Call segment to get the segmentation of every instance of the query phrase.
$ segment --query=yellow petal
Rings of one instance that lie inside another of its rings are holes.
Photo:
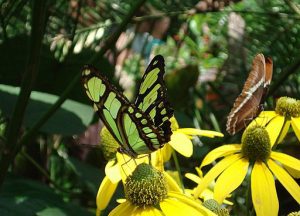
[[[254,126],[255,125],[259,125],[264,126],[277,115],[275,111],[263,111],[263,113],[262,111],[258,117],[257,117],[252,121],[251,122],[248,127]]]
[[[162,172],[164,171],[164,164],[163,151],[160,149],[158,149],[158,150],[152,153],[151,152],[150,158],[151,156],[151,165],[153,166],[157,169]],[[165,146],[167,146],[166,144]],[[145,162],[147,162],[146,160]]]
[[[293,129],[299,141],[300,141],[300,117],[296,118],[293,118],[292,116],[291,120]]]
[[[284,165],[298,171],[300,171],[300,160],[297,159],[293,157],[283,153],[277,152],[271,152],[271,158],[278,161]]]
[[[199,175],[200,178],[203,178],[203,173],[200,167],[195,167],[196,170],[198,175]]]
[[[212,216],[216,216],[215,214],[202,206],[201,203],[190,198],[185,195],[179,193],[169,192],[169,197],[164,200],[160,203],[160,206],[165,216],[184,215],[190,215],[201,216],[205,215]]]
[[[161,148],[161,149],[163,157],[163,161],[166,162],[170,160],[172,153],[173,149],[172,149],[171,145],[166,144],[166,146],[165,144],[163,148]]]
[[[215,214],[201,205],[200,201],[192,199],[189,197],[180,193],[172,192],[167,193],[169,194],[170,200],[171,198],[175,198],[177,199],[176,202],[179,202],[187,204],[190,207],[194,207],[192,208],[198,209],[196,210],[202,213],[200,215],[216,216],[216,214]],[[175,215],[190,215],[188,214],[172,214]],[[197,215],[199,215],[198,213]]]
[[[116,200],[118,204],[119,203],[120,204],[126,202],[126,199],[124,198],[120,198]]]
[[[118,183],[112,183],[108,177],[106,176],[105,176],[101,183],[101,184],[98,191],[96,199],[97,209],[101,211],[105,209],[110,201],[117,187]]]
[[[192,173],[187,173],[186,172],[185,177],[196,183],[200,183],[201,182],[201,178],[198,176]]]
[[[274,178],[271,172],[270,172],[265,164],[261,162],[256,162],[254,165],[251,175],[251,184],[252,200],[256,213],[257,216],[263,216],[267,215],[274,216],[272,215],[277,216],[279,207],[278,201],[275,184]]]
[[[164,176],[165,176],[166,182],[167,182],[169,191],[171,191],[180,192],[178,193],[182,192],[182,190],[177,183],[167,172],[163,172]]]
[[[235,154],[226,157],[215,165],[209,172],[205,175],[200,184],[196,187],[194,196],[197,197],[199,197],[202,192],[209,184],[211,182],[218,176],[222,173],[224,169],[225,169],[233,163],[238,160],[242,157],[240,154]]]
[[[171,141],[170,139],[169,143],[175,150],[181,154],[186,157],[190,157],[192,155],[193,151],[193,145],[190,139],[185,135],[176,131],[171,135]]]
[[[224,135],[222,133],[214,131],[208,130],[202,130],[194,128],[179,128],[179,129],[175,131],[181,133],[188,135],[194,135],[210,137],[212,138],[216,136],[219,137],[223,137]]]
[[[300,204],[300,188],[298,184],[295,181],[282,167],[278,165],[272,160],[268,160],[268,165],[271,170],[280,182],[299,204]]]
[[[286,120],[283,126],[279,137],[278,136],[278,140],[277,143],[281,143],[285,137],[289,130],[291,123],[291,121],[290,120]]]
[[[135,208],[135,210],[129,215],[132,216],[164,216],[162,212],[154,207],[138,207],[140,208]]]
[[[298,179],[300,178],[300,171],[294,169],[286,166],[284,166],[284,167],[287,171],[293,178]]]
[[[217,158],[224,157],[228,155],[233,154],[240,151],[241,149],[241,145],[239,144],[232,144],[228,145],[224,145],[213,150],[206,155],[206,156],[203,160],[201,164],[200,168],[209,164],[216,160]]]
[[[117,153],[116,156],[118,163],[119,169],[122,179],[123,183],[125,183],[126,178],[134,171],[137,165],[143,163],[147,163],[149,162],[149,158],[148,155],[139,155],[139,157],[135,159],[132,158],[124,154]]]
[[[198,210],[193,207],[181,202],[180,202],[176,199],[169,199],[167,198],[160,203],[160,206],[165,216],[184,215],[203,215]]]
[[[211,189],[207,188],[208,189],[204,189],[202,193],[200,194],[200,198],[204,200],[204,201],[209,199],[213,199],[213,191]],[[201,178],[198,176],[194,174],[190,173],[186,173],[185,176],[187,178],[198,184],[201,183],[202,178]],[[193,194],[194,194],[195,189],[190,193]],[[188,189],[185,189],[185,193],[187,190]]]
[[[273,146],[279,135],[283,126],[285,119],[283,116],[279,116],[279,114],[276,118],[272,119],[272,120],[266,127],[266,129],[269,135],[271,143],[271,146]]]
[[[118,165],[116,160],[114,159],[109,161],[108,161],[105,167],[105,173],[108,178],[114,183],[118,183],[121,179],[121,175],[119,167],[119,165]]]
[[[219,177],[216,183],[214,190],[214,198],[219,204],[223,203],[224,199],[242,183],[247,173],[249,164],[248,160],[244,159],[240,159],[232,164],[227,168],[223,171],[223,172]]]
[[[133,205],[128,201],[125,202],[119,205],[115,208],[109,213],[109,216],[113,216],[128,215],[132,215],[132,213],[136,207]]]

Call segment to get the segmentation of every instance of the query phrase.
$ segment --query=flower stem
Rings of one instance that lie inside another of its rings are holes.
[[[253,215],[253,206],[252,202],[251,187],[251,175],[247,175],[247,183],[248,183],[247,187],[246,202],[246,215],[249,216]],[[251,166],[253,169],[253,164]]]
[[[19,95],[13,111],[13,113],[6,132],[6,139],[5,148],[2,155],[0,163],[0,186],[1,186],[6,176],[7,171],[11,163],[14,159],[16,154],[18,151],[18,137],[22,124],[23,119],[32,89],[39,71],[40,55],[45,28],[46,21],[47,1],[33,1],[32,18],[32,25],[30,41],[30,47],[28,55],[27,65],[26,65],[22,79],[20,94]]]
[[[65,189],[60,186],[54,181],[51,178],[47,171],[42,167],[29,155],[24,151],[21,151],[21,155],[26,159],[42,174],[54,187],[56,189],[60,191],[69,194],[78,195],[81,193],[77,192],[71,191]]]
[[[176,170],[177,170],[180,183],[180,186],[183,192],[184,192],[184,186],[182,177],[181,172],[181,171],[177,155],[175,151],[172,151],[172,156],[175,164]]]

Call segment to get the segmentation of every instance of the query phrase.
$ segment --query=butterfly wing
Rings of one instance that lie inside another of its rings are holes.
[[[122,135],[122,131],[117,123],[117,119],[123,114],[120,112],[122,106],[130,104],[128,100],[112,85],[109,82],[106,77],[102,76],[94,67],[90,66],[85,66],[82,71],[82,82],[86,93],[89,98],[94,104],[94,108],[105,125],[110,132],[118,143],[122,146],[124,142]]]
[[[149,115],[153,122],[155,126],[160,128],[164,132],[164,136],[169,140],[172,133],[170,126],[171,124],[169,120],[173,115],[173,111],[170,106],[169,102],[167,100],[167,92],[165,84],[163,78],[165,72],[164,67],[164,58],[160,55],[156,55],[152,60],[148,66],[142,78],[137,97],[135,103],[136,107],[143,111],[147,115]]]
[[[252,65],[252,69],[245,83],[241,94],[237,98],[234,103],[233,107],[228,117],[226,127],[227,132],[232,135],[244,128],[249,122],[259,114],[261,101],[264,91],[266,80],[266,69],[270,70],[269,65],[266,67],[266,62],[263,54],[258,54],[254,59]],[[270,75],[267,76],[271,79]]]
[[[162,147],[168,141],[161,130],[153,125],[152,121],[148,115],[144,115],[141,111],[133,106],[123,106],[121,112],[123,113],[122,117],[118,120],[119,125],[122,125],[122,134],[124,134],[124,138],[128,141],[125,143],[130,143],[130,146],[126,146],[126,148],[130,148],[137,155],[144,154],[148,154]]]
[[[142,111],[129,102],[125,96],[117,90],[114,86],[110,84],[106,77],[102,76],[93,66],[85,66],[82,72],[82,82],[86,93],[89,98],[94,104],[94,108],[105,125],[115,139],[120,145],[120,152],[125,153],[130,156],[135,158],[137,155],[150,153],[163,146],[163,144],[167,142],[162,131],[155,126],[151,118]]]

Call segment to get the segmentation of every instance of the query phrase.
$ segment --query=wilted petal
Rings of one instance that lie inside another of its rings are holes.
[[[257,216],[263,216],[267,215],[274,216],[278,215],[278,211],[279,207],[278,201],[275,184],[274,178],[272,174],[263,162],[256,162],[253,168],[251,175],[251,182],[252,200],[256,213]]]

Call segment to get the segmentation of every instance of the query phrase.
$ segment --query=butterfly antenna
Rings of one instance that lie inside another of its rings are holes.
[[[137,165],[138,167],[138,165],[135,159],[134,158],[130,158],[134,161],[136,167]]]

